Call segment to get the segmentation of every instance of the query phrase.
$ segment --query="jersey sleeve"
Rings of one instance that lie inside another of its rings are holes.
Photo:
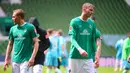
[[[67,34],[71,35],[76,36],[76,25],[74,20],[71,20],[69,28],[69,33]]]
[[[96,30],[96,39],[102,39],[101,34],[101,33],[97,28]]]
[[[11,28],[9,34],[9,38],[7,39],[14,41],[13,34],[13,28]]]
[[[127,59],[127,54],[128,50],[126,49],[130,48],[130,47],[128,43],[128,39],[129,38],[125,39],[123,47],[122,55],[122,59],[125,60]]]
[[[30,27],[30,31],[31,35],[30,33],[31,37],[32,38],[38,37],[37,31],[35,27],[33,26]]]
[[[76,39],[76,25],[74,20],[71,20],[69,28],[69,34],[71,38],[71,44],[75,46],[77,49],[81,47],[79,45],[75,39]]]

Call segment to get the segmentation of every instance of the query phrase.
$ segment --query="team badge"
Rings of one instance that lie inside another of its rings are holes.
[[[92,25],[90,23],[89,28],[92,28]]]

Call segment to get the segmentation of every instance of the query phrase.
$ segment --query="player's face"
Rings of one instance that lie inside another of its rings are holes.
[[[20,22],[20,16],[17,15],[15,11],[12,16],[12,19],[16,25],[17,24]]]
[[[95,9],[91,6],[87,6],[84,11],[84,13],[85,13],[87,17],[89,17],[93,14],[94,10]]]

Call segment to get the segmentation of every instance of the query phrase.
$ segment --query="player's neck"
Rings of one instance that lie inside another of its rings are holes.
[[[20,26],[22,26],[25,22],[26,21],[22,20],[17,24]]]
[[[84,21],[87,21],[89,17],[85,16],[87,15],[81,14],[80,19]]]

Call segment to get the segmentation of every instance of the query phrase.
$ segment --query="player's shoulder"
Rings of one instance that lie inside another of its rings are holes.
[[[25,23],[27,27],[34,27],[34,25],[30,23],[27,22]]]
[[[125,42],[129,42],[130,38],[127,37],[124,41]]]
[[[72,19],[71,22],[76,22],[80,21],[80,18],[78,17],[76,17]]]
[[[96,32],[98,33],[101,33],[99,29],[96,28]]]
[[[10,30],[16,29],[15,28],[19,25],[15,25],[11,27]]]

